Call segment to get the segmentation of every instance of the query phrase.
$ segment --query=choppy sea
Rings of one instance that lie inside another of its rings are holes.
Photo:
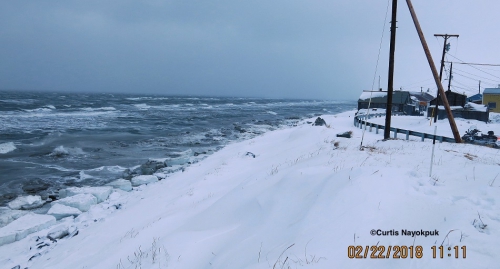
[[[0,206],[22,194],[38,194],[44,198],[62,188],[70,186],[98,186],[123,177],[125,173],[145,163],[150,159],[166,159],[167,164],[178,169],[199,161],[231,142],[251,138],[269,131],[295,125],[301,119],[355,109],[357,103],[348,101],[337,101],[210,97],[110,94],[59,93],[13,91],[0,91]]]

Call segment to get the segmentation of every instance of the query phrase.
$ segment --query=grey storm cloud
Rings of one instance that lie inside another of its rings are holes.
[[[388,1],[166,1],[152,0],[148,1],[3,1],[0,5],[0,87],[4,89],[32,89],[66,91],[123,92],[201,95],[217,95],[340,99],[355,99],[362,90],[370,89],[375,76],[387,77],[388,23],[376,75],[374,72]],[[400,74],[399,85],[430,77],[423,54],[404,2],[400,0],[398,38],[396,77]],[[436,19],[437,11],[428,11],[433,8],[420,3],[415,8],[421,7],[423,21],[446,22],[446,18]],[[433,52],[439,53],[439,44],[433,41]],[[453,5],[465,10],[471,5],[463,1],[462,7]],[[435,26],[429,23],[422,23],[430,28]]]

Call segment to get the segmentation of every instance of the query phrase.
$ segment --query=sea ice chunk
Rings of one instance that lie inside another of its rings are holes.
[[[1,208],[0,209],[0,228],[5,226],[12,222],[13,221],[23,216],[24,215],[28,214],[28,211],[16,210],[10,210],[9,208],[5,207]]]
[[[68,235],[69,235],[69,226],[67,223],[63,223],[63,224],[58,225],[50,230],[47,235],[48,238],[53,241],[59,239],[60,239]]]
[[[84,187],[80,188],[76,187],[72,187],[64,189],[59,190],[59,196],[60,198],[64,198],[72,196],[79,194],[90,194],[94,195],[97,199],[97,203],[100,203],[107,199],[109,195],[110,195],[112,191],[112,187],[102,186],[104,187]]]
[[[132,186],[136,187],[141,185],[146,184],[153,183],[158,181],[158,179],[156,176],[150,175],[142,175],[134,177],[131,180]]]
[[[124,191],[131,191],[132,189],[132,185],[131,181],[123,179],[118,179],[116,180],[111,182],[107,184],[105,184],[114,188],[120,189]]]
[[[8,207],[14,210],[23,209],[31,209],[39,207],[41,207],[45,202],[41,200],[41,197],[37,195],[29,195],[27,196],[22,196],[18,197],[14,200],[8,203]]]
[[[0,228],[0,245],[8,244],[22,239],[29,235],[29,234],[34,233],[56,224],[56,220],[54,216],[30,213],[19,218],[2,228]]]
[[[73,216],[77,216],[83,212],[77,208],[57,203],[53,203],[47,214],[54,216],[57,220],[59,220],[66,217]]]
[[[94,195],[86,193],[84,194],[79,194],[61,199],[53,202],[54,203],[56,203],[76,208],[83,212],[85,212],[89,210],[91,206],[97,204],[97,199]]]

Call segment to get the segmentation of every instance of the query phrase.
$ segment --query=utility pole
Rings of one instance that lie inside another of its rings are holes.
[[[481,81],[479,79],[479,95],[480,93],[481,85]]]
[[[444,106],[446,110],[448,119],[456,142],[461,143],[462,141],[455,122],[447,99],[440,79],[438,77],[438,73],[431,55],[417,17],[411,2],[411,0],[406,0],[409,9],[414,23],[425,53],[435,81],[436,85],[438,88]]]
[[[391,29],[390,50],[389,69],[388,80],[386,114],[384,133],[384,139],[389,139],[390,135],[391,118],[392,108],[393,83],[394,67],[394,58],[396,35],[397,9],[397,0],[393,0],[392,5]]]
[[[444,66],[444,60],[446,52],[447,51],[449,50],[449,44],[447,47],[447,41],[449,37],[459,37],[459,35],[438,34],[437,34],[434,34],[434,36],[439,37],[437,36],[444,37],[444,42],[443,46],[441,63],[439,77],[440,81],[442,81],[442,74]],[[439,90],[438,90],[436,98],[435,113],[434,122],[438,121],[437,120],[438,110],[439,94]]]
[[[450,91],[451,82],[452,78],[452,67],[453,63],[451,61],[450,66],[450,71],[448,85],[448,91]]]

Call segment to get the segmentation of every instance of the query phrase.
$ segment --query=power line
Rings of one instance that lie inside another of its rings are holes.
[[[500,79],[500,77],[494,75],[478,68],[473,65],[469,64],[468,65],[475,69],[487,74],[497,78]],[[448,55],[449,55],[454,58],[460,61],[465,64],[468,64],[466,63],[462,60],[448,53]]]
[[[492,81],[497,82],[497,81],[484,77],[474,74],[464,71],[460,69],[456,69],[456,68],[454,69],[459,71],[459,73],[461,72],[474,76],[484,79]]]
[[[480,79],[475,78],[467,76],[468,75],[460,74],[464,71],[458,71],[460,72],[455,72],[457,75],[470,79],[470,80],[479,81]],[[495,84],[495,82],[491,80],[491,82],[486,82],[489,84]],[[480,80],[483,81],[484,83],[484,80]],[[487,80],[489,80],[488,78]],[[491,83],[492,82],[494,83]]]
[[[474,65],[489,66],[500,66],[500,64],[494,64],[478,63],[474,63],[458,62],[452,62],[458,64]],[[447,63],[453,63],[450,61],[444,61]]]
[[[382,33],[380,41],[379,47],[376,64],[375,69],[375,71],[372,83],[372,88],[371,86],[372,92],[374,86],[378,68],[380,56],[382,44],[385,31],[386,24],[387,20],[387,16],[389,8],[390,1],[388,0],[387,5],[385,16]]]

